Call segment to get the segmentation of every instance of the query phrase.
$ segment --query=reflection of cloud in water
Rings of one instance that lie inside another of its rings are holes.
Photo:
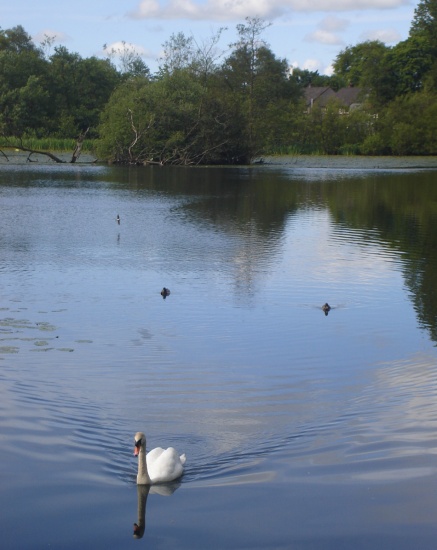
[[[385,364],[377,372],[377,382],[380,392],[378,404],[381,408],[381,423],[379,427],[385,434],[388,425],[392,426],[390,433],[401,433],[404,441],[420,443],[420,452],[423,452],[423,442],[429,441],[432,450],[437,453],[437,441],[436,437],[437,429],[437,365],[434,357],[418,353],[410,358]],[[402,425],[399,427],[399,418],[402,418]]]
[[[192,484],[192,485],[202,487],[212,487],[216,486],[218,487],[243,485],[247,484],[251,485],[259,483],[266,483],[274,481],[277,475],[275,471],[271,470],[269,471],[264,471],[253,473],[243,473],[232,475],[218,476],[213,476],[210,478],[206,477]]]
[[[397,258],[397,254],[385,247],[377,232],[361,231],[336,225],[332,221],[328,209],[323,212],[318,211],[317,216],[311,211],[304,210],[297,213],[290,218],[286,233],[286,239],[284,245],[284,254],[288,263],[287,267],[297,278],[308,278],[315,283],[321,281],[325,283],[332,282],[338,285],[351,280],[371,284],[378,279],[393,279],[393,263]],[[311,247],[311,255],[307,252]]]
[[[288,470],[287,477],[297,482],[342,484],[359,483],[387,483],[402,482],[435,475],[437,471],[436,461],[437,449],[437,366],[434,355],[418,354],[408,358],[368,366],[368,373],[361,380],[356,379],[353,387],[344,394],[344,401],[339,404],[337,418],[330,414],[325,423],[321,422],[308,432],[308,436],[300,437],[288,448],[282,448],[274,460],[286,461]]]
[[[437,382],[435,357],[418,354],[411,358],[383,364],[377,369],[374,383],[366,389],[354,405],[357,409],[358,419],[354,427],[356,435],[348,454],[349,459],[360,462],[362,467],[355,475],[355,479],[392,481],[430,475],[436,473],[435,456],[437,452]]]
[[[409,468],[397,469],[395,468],[390,470],[382,469],[369,472],[354,474],[354,479],[359,480],[373,482],[395,482],[401,480],[413,479],[432,475],[435,473],[436,469],[432,467],[411,467]]]

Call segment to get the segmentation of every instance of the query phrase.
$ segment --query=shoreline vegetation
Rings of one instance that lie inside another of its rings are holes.
[[[331,76],[291,67],[287,60],[278,58],[261,36],[270,24],[255,16],[236,26],[238,40],[224,49],[219,45],[223,28],[202,43],[182,33],[174,34],[163,45],[163,53],[157,73],[153,74],[138,54],[125,43],[123,52],[106,52],[107,58],[83,58],[61,46],[54,46],[49,36],[38,48],[22,26],[0,31],[0,157],[7,159],[6,148],[11,147],[27,152],[29,162],[34,162],[37,154],[44,154],[56,163],[76,162],[83,151],[107,163],[122,165],[249,165],[268,155],[296,155],[428,156],[437,155],[437,0],[419,0],[407,39],[391,47],[376,39],[347,47],[336,56]],[[52,151],[73,151],[69,162]]]
[[[312,154],[297,153],[291,154],[277,154],[264,156],[248,166],[259,169],[274,167],[278,168],[282,167],[299,170],[306,169],[341,170],[407,170],[411,169],[424,170],[437,170],[437,155],[421,156],[370,156],[346,154],[342,155]],[[16,165],[39,166],[55,165],[59,164],[45,154],[32,154],[30,160],[28,152],[12,148],[0,149],[0,166],[12,166]],[[75,164],[83,166],[87,165],[110,166],[110,162],[98,158],[94,155],[90,142]],[[67,149],[53,150],[54,155],[63,161],[61,165],[69,166],[72,153]],[[143,164],[144,167],[153,167],[153,164]],[[181,166],[181,168],[193,168],[193,166]],[[219,167],[213,164],[212,168]],[[205,168],[209,166],[201,165]]]

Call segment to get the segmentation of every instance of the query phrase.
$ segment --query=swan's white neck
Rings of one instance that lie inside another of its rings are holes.
[[[148,473],[146,457],[146,453],[145,446],[141,445],[138,457],[138,464],[137,485],[151,485],[151,480]]]

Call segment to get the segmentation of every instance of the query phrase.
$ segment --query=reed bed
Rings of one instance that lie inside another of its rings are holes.
[[[9,141],[12,147],[13,147],[14,142],[28,149],[44,151],[49,151],[53,153],[60,152],[73,152],[77,143],[76,139],[48,137],[49,138],[24,138],[21,140],[16,140],[10,139]],[[82,152],[92,152],[94,148],[94,140],[85,140],[82,144]]]

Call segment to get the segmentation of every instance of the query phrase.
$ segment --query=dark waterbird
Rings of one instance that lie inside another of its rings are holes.
[[[116,220],[118,224],[119,226],[120,224],[120,220],[121,222],[120,217],[117,213],[117,215]]]
[[[161,295],[164,299],[168,296],[170,295],[170,290],[168,288],[164,287],[163,288],[161,291]]]
[[[321,309],[324,311],[325,315],[326,317],[331,309],[331,306],[326,302],[322,307]]]

